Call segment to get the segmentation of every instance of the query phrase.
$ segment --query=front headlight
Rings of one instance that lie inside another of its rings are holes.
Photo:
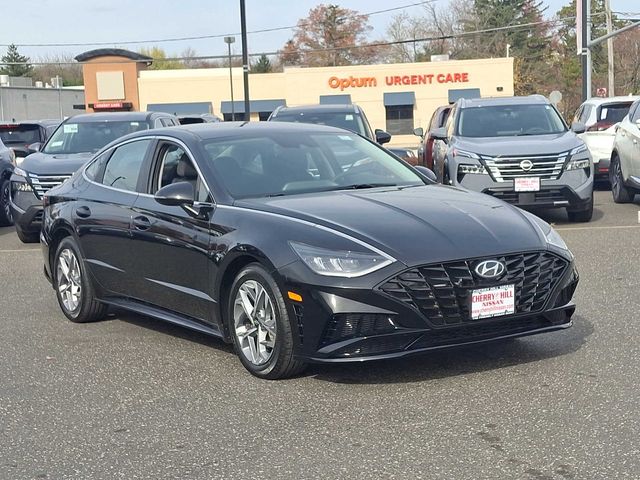
[[[573,156],[580,153],[588,151],[587,145],[584,142],[583,144],[577,147],[576,147],[569,152],[570,156]]]
[[[452,151],[454,157],[458,157],[469,158],[479,160],[480,157],[476,154],[472,152],[455,148],[454,147],[453,153]]]
[[[566,166],[566,171],[576,170],[589,168],[591,165],[591,160],[588,152],[588,148],[585,143],[573,149],[569,152],[569,161]],[[580,158],[573,158],[576,156],[580,156]]]
[[[569,250],[566,244],[562,238],[555,229],[554,230],[551,226],[549,232],[545,235],[546,239],[549,244],[554,246],[563,250]]]
[[[362,276],[380,269],[392,263],[395,259],[372,251],[366,252],[346,251],[330,250],[296,242],[289,242],[292,248],[301,259],[311,270],[320,275],[344,277],[349,278]]]
[[[576,170],[580,169],[589,168],[591,164],[591,160],[587,158],[588,159],[584,159],[572,160],[567,164],[566,171]]]
[[[458,172],[464,174],[487,174],[488,176],[488,171],[486,170],[484,166],[480,165],[462,164],[460,164],[458,168]]]

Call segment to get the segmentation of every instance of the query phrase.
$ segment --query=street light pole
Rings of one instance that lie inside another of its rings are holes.
[[[249,69],[248,58],[247,35],[246,21],[245,0],[240,0],[241,31],[242,47],[243,74],[244,86],[244,109],[247,121],[250,121],[250,111],[249,88]]]
[[[224,39],[225,43],[227,43],[228,47],[229,72],[230,80],[231,102],[231,120],[235,122],[235,108],[234,104],[233,83],[232,67],[231,58],[231,44],[235,42],[235,37],[231,36],[225,36]]]

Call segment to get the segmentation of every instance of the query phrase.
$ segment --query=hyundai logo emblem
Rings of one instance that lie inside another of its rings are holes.
[[[479,263],[475,268],[475,273],[479,276],[487,279],[500,277],[504,273],[506,269],[505,264],[497,260],[487,260]]]
[[[524,160],[520,162],[520,166],[523,171],[530,171],[533,167],[534,166],[532,161],[528,160]]]

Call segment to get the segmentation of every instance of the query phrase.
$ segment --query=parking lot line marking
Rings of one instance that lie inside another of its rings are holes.
[[[616,229],[636,229],[640,228],[640,225],[629,225],[625,226],[604,226],[582,227],[558,228],[554,229],[558,231],[589,230],[594,230],[609,229],[607,230]]]
[[[0,253],[11,253],[30,252],[39,252],[42,250],[38,249],[16,249],[12,250],[0,250]]]

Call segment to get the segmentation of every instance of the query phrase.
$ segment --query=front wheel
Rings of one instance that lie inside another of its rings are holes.
[[[634,192],[625,186],[621,169],[620,159],[615,155],[611,162],[610,169],[610,176],[612,195],[615,203],[630,203],[634,197]]]
[[[107,306],[97,301],[95,297],[94,289],[75,241],[70,237],[66,237],[59,244],[55,254],[53,269],[53,283],[59,304],[66,317],[73,322],[80,323],[95,321],[104,317],[107,312]]]
[[[13,219],[10,207],[10,182],[7,178],[3,180],[0,180],[0,227],[10,226],[13,225]]]
[[[305,367],[304,363],[294,358],[294,342],[292,328],[284,299],[277,284],[271,275],[259,263],[253,263],[244,268],[237,276],[232,286],[228,300],[228,324],[238,356],[245,368],[255,376],[266,379],[278,379],[293,376],[303,371]]]
[[[593,194],[587,207],[582,210],[574,211],[567,211],[569,221],[574,222],[587,222],[591,221],[593,214],[593,209],[594,205]]]

